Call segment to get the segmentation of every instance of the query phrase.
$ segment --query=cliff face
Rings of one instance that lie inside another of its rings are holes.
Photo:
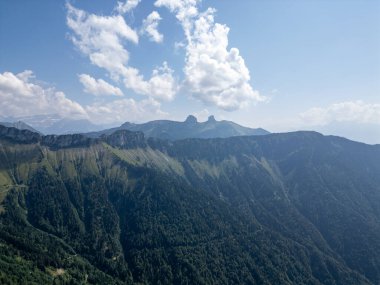
[[[57,149],[61,148],[78,147],[85,147],[90,145],[96,143],[97,139],[91,139],[79,134],[67,135],[53,135],[43,136],[38,133],[27,130],[21,130],[13,127],[9,128],[0,125],[0,137],[5,140],[15,143],[26,144],[32,144],[39,143],[46,146]]]
[[[147,144],[143,133],[141,132],[133,132],[125,130],[119,130],[107,136],[108,135],[104,135],[100,138],[111,146],[116,147],[128,149],[137,148],[143,148],[147,146]]]
[[[86,278],[95,284],[160,284],[313,284],[378,284],[380,280],[380,167],[380,146],[370,146],[335,137],[327,137],[311,132],[301,132],[253,137],[238,137],[223,139],[189,139],[172,142],[144,138],[143,134],[123,130],[94,140],[80,135],[44,137],[30,132],[0,127],[0,273],[0,280],[25,276],[27,282],[53,283],[52,273],[61,268],[65,273],[54,282],[80,282]]]
[[[78,134],[75,134],[71,135],[59,135],[61,136],[54,135],[50,135],[42,137],[41,144],[56,149],[64,148],[83,147],[87,147],[91,145],[96,143],[96,140],[88,138],[82,135]]]

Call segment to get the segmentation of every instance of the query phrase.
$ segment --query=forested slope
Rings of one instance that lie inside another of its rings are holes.
[[[190,139],[172,142],[155,139],[145,139],[142,133],[122,131],[97,139],[90,139],[79,135],[67,136],[42,136],[26,131],[0,127],[0,278],[1,284],[83,284],[372,284],[379,284],[380,277],[380,147],[361,144],[335,137],[325,137],[317,133],[306,132],[220,139]]]

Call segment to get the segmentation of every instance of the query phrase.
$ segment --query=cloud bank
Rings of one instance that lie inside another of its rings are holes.
[[[319,107],[312,108],[300,114],[301,119],[308,125],[315,126],[324,126],[333,122],[354,122],[359,123],[380,124],[380,104],[374,104],[366,103],[362,101],[358,100],[359,101],[349,101],[331,104],[331,105],[323,108]]]
[[[161,104],[153,99],[146,99],[139,101],[137,101],[131,98],[112,101],[107,103],[95,103],[91,105],[86,107],[87,112],[92,121],[99,122],[105,124],[117,122],[136,121],[143,121],[156,119],[158,117],[165,117],[167,114],[161,111]]]
[[[163,117],[168,115],[160,110],[161,104],[153,99],[146,99],[138,101],[131,98],[127,99],[121,99],[106,103],[99,101],[89,105],[83,106],[76,102],[67,98],[63,92],[57,91],[53,88],[43,86],[36,81],[32,71],[27,70],[17,74],[6,72],[0,74],[0,114],[5,117],[22,117],[40,115],[58,115],[62,118],[77,119],[87,119],[98,124],[103,124],[127,121],[134,121],[154,119],[158,116]]]
[[[34,82],[34,77],[33,72],[29,70],[16,74],[9,72],[0,73],[0,112],[2,116],[17,117],[38,115],[57,114],[63,117],[80,118],[87,118],[87,113],[81,105],[67,98],[63,92],[57,91],[53,88],[48,87],[44,87]]]

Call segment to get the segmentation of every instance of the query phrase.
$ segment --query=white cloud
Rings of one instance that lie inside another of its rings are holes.
[[[16,117],[46,114],[57,114],[63,117],[80,118],[86,118],[87,116],[85,110],[77,103],[67,98],[63,92],[57,91],[53,88],[46,88],[34,82],[33,71],[27,70],[18,74],[14,74],[11,72],[5,72],[0,75],[0,113],[4,116]]]
[[[194,18],[198,16],[198,11],[197,6],[202,0],[158,0],[155,2],[155,6],[160,7],[167,7],[171,12],[176,14],[176,17],[182,25],[187,39],[189,41],[191,41],[191,32],[193,25]]]
[[[168,115],[160,110],[161,104],[153,99],[147,99],[139,101],[130,98],[128,99],[123,99],[104,104],[102,103],[96,103],[90,106],[86,106],[86,110],[91,120],[94,122],[105,124],[109,123],[130,121],[145,121],[155,119],[158,117],[164,117]]]
[[[129,57],[129,53],[124,46],[124,41],[127,40],[136,44],[138,43],[138,36],[136,32],[126,24],[123,17],[119,15],[111,16],[97,16],[75,8],[68,3],[67,25],[73,30],[74,34],[71,39],[75,46],[84,54],[89,57],[91,63],[108,71],[112,79],[117,81],[121,78],[126,88],[132,89],[136,93],[157,99],[164,100],[172,100],[175,96],[177,89],[176,82],[173,76],[173,72],[164,61],[162,66],[153,70],[152,77],[148,80],[144,80],[138,69],[128,66]]]
[[[174,45],[175,52],[177,52],[181,49],[185,48],[186,46],[186,44],[182,42],[175,42]]]
[[[137,69],[133,68],[128,68],[125,73],[123,81],[125,86],[132,89],[139,94],[143,94],[156,99],[167,101],[174,99],[177,91],[177,87],[176,82],[173,76],[173,70],[169,68],[165,61],[162,66],[158,67],[153,70],[151,78],[147,81],[144,80],[142,76]]]
[[[143,20],[143,24],[141,29],[141,33],[143,34],[147,34],[149,36],[150,40],[159,43],[163,42],[163,36],[158,30],[158,25],[161,19],[162,19],[158,12],[154,11],[152,13],[148,15],[146,19]]]
[[[119,1],[118,0],[117,5],[115,8],[116,11],[121,14],[124,14],[128,12],[133,10],[133,9],[137,7],[137,5],[142,1],[140,0],[127,0],[124,2]]]
[[[58,115],[62,118],[79,119],[88,119],[94,123],[103,124],[130,121],[144,121],[167,116],[161,109],[161,104],[152,98],[138,101],[131,98],[115,100],[111,102],[96,102],[86,106],[82,106],[78,103],[67,98],[63,92],[57,91],[53,88],[46,88],[35,82],[33,72],[27,70],[21,73],[15,74],[8,72],[0,73],[0,114],[4,117],[14,117],[12,118],[40,115]]]
[[[156,98],[164,100],[169,101],[173,99],[177,91],[177,86],[175,80],[173,76],[174,71],[168,67],[167,63],[164,61],[163,65],[153,70],[152,75],[149,81],[149,94]]]
[[[122,91],[118,88],[110,84],[102,79],[98,79],[98,80],[86,74],[80,74],[82,75],[78,75],[80,82],[83,84],[84,88],[84,92],[95,95],[96,96],[106,95],[110,95],[123,96],[123,95]]]
[[[67,25],[74,33],[71,39],[75,46],[84,54],[90,57],[91,63],[99,67],[106,69],[112,76],[116,78],[125,71],[125,64],[127,64],[129,59],[129,52],[123,47],[123,41],[127,40],[136,44],[138,43],[138,36],[136,32],[126,24],[123,17],[119,15],[111,16],[98,16],[93,14],[89,14],[84,11],[75,8],[71,5],[67,3]]]
[[[209,109],[204,109],[198,112],[194,113],[194,115],[198,120],[199,121],[204,122],[202,121],[207,121],[209,116],[211,115],[209,111],[207,110]]]
[[[221,109],[229,111],[238,109],[247,105],[251,102],[261,101],[266,100],[257,91],[253,90],[250,84],[250,74],[246,65],[237,48],[228,49],[228,37],[229,29],[226,25],[215,23],[214,19],[215,9],[209,8],[203,13],[198,12],[197,6],[200,0],[156,0],[155,5],[159,7],[164,6],[174,13],[182,25],[186,38],[186,55],[184,71],[185,75],[184,89],[205,103],[216,106]]]
[[[316,107],[308,110],[300,114],[301,118],[305,124],[315,126],[324,126],[333,122],[352,122],[361,123],[380,124],[380,104],[370,104],[359,100],[357,101],[350,101],[338,103],[333,104],[324,108]]]

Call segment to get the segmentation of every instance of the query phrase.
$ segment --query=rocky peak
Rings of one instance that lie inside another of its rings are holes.
[[[197,118],[195,116],[191,115],[190,115],[186,118],[185,123],[192,124],[196,124],[197,122]]]
[[[214,116],[212,115],[208,117],[208,121],[206,122],[216,122],[216,120]]]

